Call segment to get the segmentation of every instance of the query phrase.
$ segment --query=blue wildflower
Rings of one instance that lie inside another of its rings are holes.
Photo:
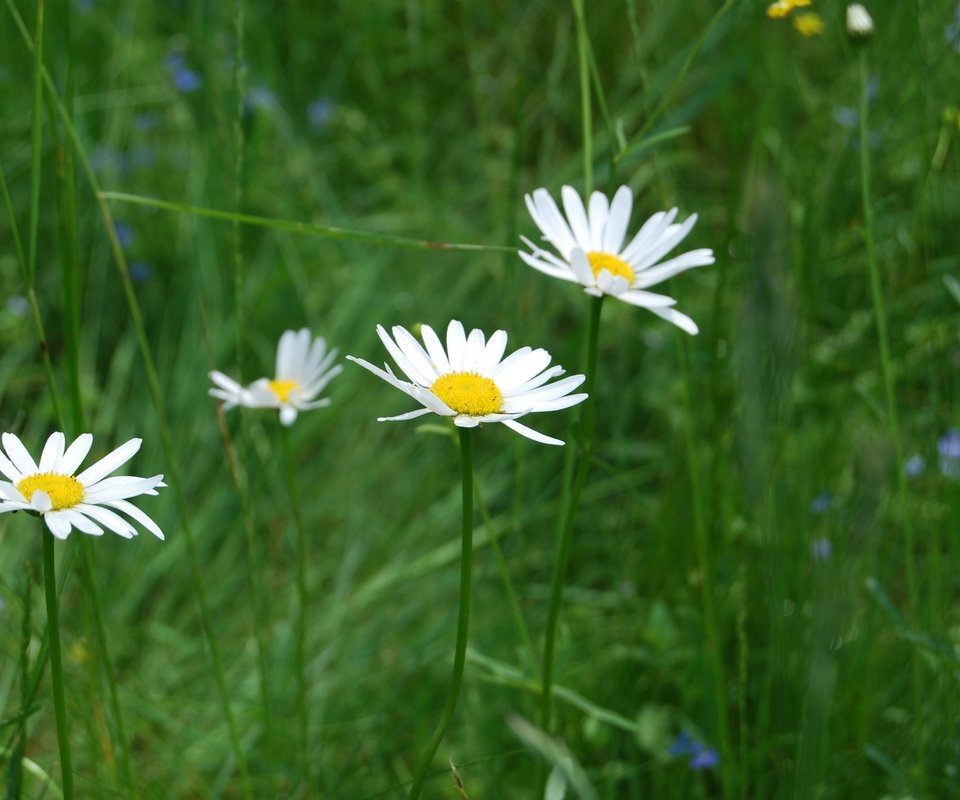
[[[822,514],[829,510],[833,505],[834,497],[828,492],[820,492],[811,502],[811,511],[816,514]]]
[[[199,76],[188,67],[185,57],[182,52],[176,50],[169,53],[166,60],[166,65],[175,88],[182,93],[187,93],[195,91],[201,87],[202,82]]]
[[[137,114],[134,118],[134,126],[138,131],[147,132],[153,130],[157,122],[156,116],[150,113],[145,112]]]
[[[711,769],[719,764],[719,757],[716,751],[711,748],[707,748],[704,744],[692,738],[686,730],[681,730],[677,737],[670,746],[668,751],[670,755],[675,756],[689,755],[690,759],[688,765],[690,769],[695,770]]]
[[[709,748],[705,748],[701,746],[702,749],[692,755],[689,764],[690,769],[697,771],[716,767],[719,763],[719,757],[716,750]]]
[[[950,428],[938,442],[939,466],[941,473],[946,477],[955,479],[960,477],[960,432],[955,428]]]
[[[926,467],[925,459],[920,454],[915,454],[907,459],[904,464],[904,472],[907,477],[917,477],[925,471]]]
[[[818,538],[812,542],[811,547],[812,556],[817,560],[826,560],[832,555],[832,542],[826,538]]]
[[[29,310],[29,303],[23,296],[17,295],[13,295],[8,298],[6,305],[6,310],[11,314],[18,317],[22,317],[26,316]]]
[[[311,127],[318,130],[326,127],[332,118],[335,110],[335,105],[329,98],[318,98],[309,104],[307,111],[308,120]]]
[[[833,109],[832,116],[834,121],[842,127],[850,129],[857,127],[859,120],[859,113],[855,108],[847,106],[839,106]]]
[[[114,223],[116,237],[120,245],[125,248],[133,242],[133,230],[130,225],[123,221],[117,220]]]
[[[147,263],[138,261],[131,264],[129,268],[129,273],[133,282],[138,283],[143,283],[151,279],[153,275],[153,268]]]

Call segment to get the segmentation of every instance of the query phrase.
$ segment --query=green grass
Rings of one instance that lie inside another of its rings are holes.
[[[573,3],[241,3],[127,2],[46,3],[42,56],[51,84],[40,84],[12,8],[35,36],[36,5],[12,0],[0,9],[0,166],[8,200],[0,211],[0,425],[36,452],[51,430],[95,433],[94,457],[135,435],[145,439],[131,474],[179,473],[179,484],[139,503],[168,536],[88,540],[95,585],[88,580],[79,532],[57,547],[66,694],[77,797],[131,797],[96,617],[96,589],[138,798],[243,798],[243,781],[201,622],[180,502],[186,512],[240,750],[256,797],[402,798],[446,699],[457,618],[460,494],[454,441],[412,423],[378,424],[375,417],[410,410],[408,400],[351,363],[329,388],[332,407],[303,414],[289,432],[306,541],[305,693],[309,710],[308,789],[299,742],[297,535],[277,421],[272,413],[230,412],[225,421],[248,489],[243,503],[231,475],[206,372],[213,367],[248,380],[271,371],[279,333],[306,325],[344,353],[383,362],[375,324],[506,328],[511,346],[544,346],[571,372],[580,371],[588,304],[581,291],[528,269],[511,250],[536,230],[523,205],[524,192],[584,183],[585,162],[603,192],[628,183],[637,197],[631,226],[671,205],[701,217],[684,248],[713,247],[718,263],[676,278],[664,288],[702,328],[691,338],[645,311],[608,299],[600,328],[594,461],[580,499],[557,638],[552,741],[539,733],[539,662],[547,616],[565,454],[488,425],[473,437],[478,500],[470,642],[461,697],[422,797],[457,798],[450,758],[469,798],[534,798],[543,764],[561,764],[572,796],[617,800],[700,798],[940,798],[959,793],[960,483],[938,470],[937,440],[960,422],[960,120],[960,55],[948,38],[955,2],[871,4],[869,131],[874,232],[903,454],[924,456],[926,471],[899,484],[871,291],[860,183],[858,55],[843,36],[843,4],[815,2],[826,31],[808,39],[755,3],[584,3],[584,45]],[[5,798],[55,798],[62,783],[49,675],[38,522],[0,515],[0,768]],[[696,772],[668,750],[682,730],[722,753],[718,767]],[[260,623],[273,725],[264,727],[250,563],[264,599]],[[489,536],[496,537],[536,654],[530,659]],[[195,91],[178,91],[168,57],[175,51],[200,81]],[[571,439],[571,410],[537,419],[545,433]],[[592,86],[589,149],[584,148],[582,85]],[[113,243],[102,208],[133,234]],[[913,580],[907,580],[904,513],[912,529]],[[310,122],[309,105],[328,99],[328,117]],[[41,349],[29,299],[34,298],[47,345]],[[479,245],[476,249],[421,246],[422,241]],[[829,559],[812,556],[820,539],[832,543]],[[166,423],[149,387],[153,367]],[[142,312],[142,349],[129,298]],[[116,256],[133,277],[127,296]]]

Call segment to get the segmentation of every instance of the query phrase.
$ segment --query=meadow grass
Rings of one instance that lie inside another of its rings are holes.
[[[66,706],[76,797],[166,798],[275,797],[404,798],[447,698],[458,613],[461,506],[458,447],[444,420],[377,424],[376,417],[410,411],[411,401],[349,362],[325,392],[333,402],[281,430],[275,412],[243,409],[221,416],[208,393],[211,368],[248,381],[271,372],[279,334],[306,326],[343,354],[384,361],[375,324],[508,330],[509,348],[544,346],[571,373],[582,372],[590,303],[579,289],[531,270],[516,256],[520,235],[539,236],[522,199],[539,186],[635,190],[631,233],[650,214],[675,205],[701,218],[683,248],[713,247],[717,263],[672,279],[665,289],[701,327],[693,338],[644,310],[606,299],[599,329],[592,452],[576,508],[552,659],[553,701],[544,715],[541,678],[567,455],[490,424],[473,434],[474,513],[471,628],[460,698],[423,787],[423,798],[527,798],[554,797],[603,798],[942,798],[960,794],[960,448],[947,433],[960,425],[960,22],[956,2],[871,4],[877,34],[860,50],[845,39],[843,4],[814,2],[825,30],[809,38],[756,2],[436,3],[75,2],[38,4],[9,0],[0,9],[0,189],[0,418],[35,453],[52,430],[95,433],[95,458],[133,436],[145,440],[130,474],[166,473],[170,488],[138,504],[165,530],[167,540],[72,537],[55,545]],[[0,760],[6,798],[61,797],[62,787],[38,521],[0,515]],[[538,416],[535,427],[578,447],[578,411]]]

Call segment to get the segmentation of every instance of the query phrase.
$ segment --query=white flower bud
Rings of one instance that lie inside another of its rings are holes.
[[[874,31],[873,21],[870,15],[864,6],[858,3],[847,5],[846,14],[846,30],[849,38],[856,42],[868,40],[872,35]]]

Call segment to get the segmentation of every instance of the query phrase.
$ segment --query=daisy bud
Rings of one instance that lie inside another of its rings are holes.
[[[864,6],[860,4],[852,4],[847,6],[846,13],[846,29],[848,37],[855,43],[860,43],[868,41],[872,37],[874,30],[873,20]]]

